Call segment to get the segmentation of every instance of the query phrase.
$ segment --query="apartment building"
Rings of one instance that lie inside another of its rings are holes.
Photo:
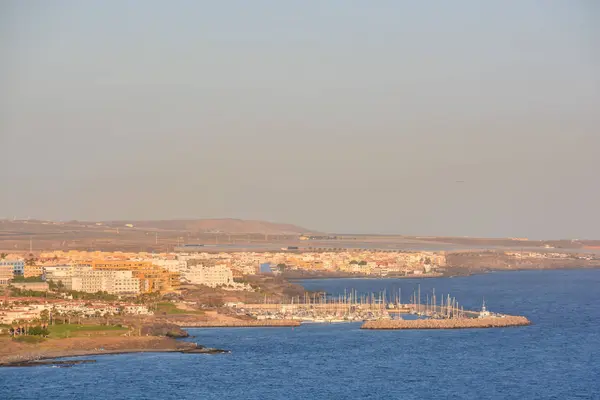
[[[184,276],[186,280],[193,284],[202,284],[211,287],[215,287],[221,285],[228,285],[233,283],[233,277],[232,270],[223,264],[219,264],[211,266],[197,266],[191,267],[185,272]]]
[[[43,275],[43,266],[41,265],[25,265],[23,274],[25,278],[34,277],[39,277]]]
[[[15,309],[10,309],[0,310],[0,324],[6,324],[8,325],[14,322],[23,321],[28,321],[39,318],[40,313],[34,310],[29,307],[19,307]]]
[[[171,272],[165,269],[155,265],[148,261],[133,261],[111,260],[93,260],[91,264],[92,269],[98,271],[131,271],[133,277],[140,280],[139,290],[143,293],[158,292],[171,292],[179,289],[180,283],[180,274],[176,272]]]
[[[144,260],[150,262],[155,265],[172,272],[180,272],[186,269],[187,263],[184,261],[179,260],[163,259],[154,258],[150,260]]]
[[[72,291],[72,279],[73,271],[74,267],[70,265],[56,265],[54,266],[47,266],[43,267],[43,279],[49,282],[51,281],[55,283],[62,282],[65,288]]]
[[[13,274],[16,275],[23,275],[24,273],[25,262],[22,260],[0,260],[0,266],[11,266],[13,269]]]
[[[90,267],[74,267],[71,286],[73,290],[91,293],[95,293],[99,291],[104,291],[113,294],[140,294],[140,279],[134,277],[132,271],[94,270]]]

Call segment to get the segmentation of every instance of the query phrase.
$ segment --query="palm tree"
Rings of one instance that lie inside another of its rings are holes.
[[[43,310],[40,314],[40,318],[42,323],[48,323],[49,319],[49,315],[50,315],[49,311],[46,309],[47,310]]]
[[[58,314],[58,312],[55,306],[53,306],[51,310],[50,309],[49,318],[50,324],[53,325],[55,324],[55,319]]]

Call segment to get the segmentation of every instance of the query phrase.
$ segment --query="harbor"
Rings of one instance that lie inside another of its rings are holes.
[[[230,309],[236,316],[250,317],[260,321],[297,321],[301,323],[328,323],[363,322],[363,329],[434,329],[492,327],[501,326],[530,325],[530,321],[524,317],[491,312],[487,309],[484,298],[480,310],[467,310],[450,294],[437,295],[435,289],[423,296],[419,285],[411,294],[408,302],[403,302],[401,290],[393,294],[383,291],[376,293],[360,293],[353,289],[344,291],[341,295],[329,295],[325,293],[307,293],[281,301],[271,301],[266,295],[262,303],[248,304],[231,304]]]

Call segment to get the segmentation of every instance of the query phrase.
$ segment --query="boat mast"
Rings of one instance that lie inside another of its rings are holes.
[[[420,313],[421,310],[421,288],[419,283],[418,285],[418,309]]]

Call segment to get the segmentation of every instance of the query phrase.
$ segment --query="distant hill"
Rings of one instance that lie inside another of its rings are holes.
[[[198,232],[250,233],[273,234],[290,234],[313,233],[315,232],[292,224],[276,223],[262,221],[225,218],[221,219],[165,220],[121,221],[110,221],[104,222],[108,225],[118,225],[131,224],[139,228],[145,228],[167,230]]]

